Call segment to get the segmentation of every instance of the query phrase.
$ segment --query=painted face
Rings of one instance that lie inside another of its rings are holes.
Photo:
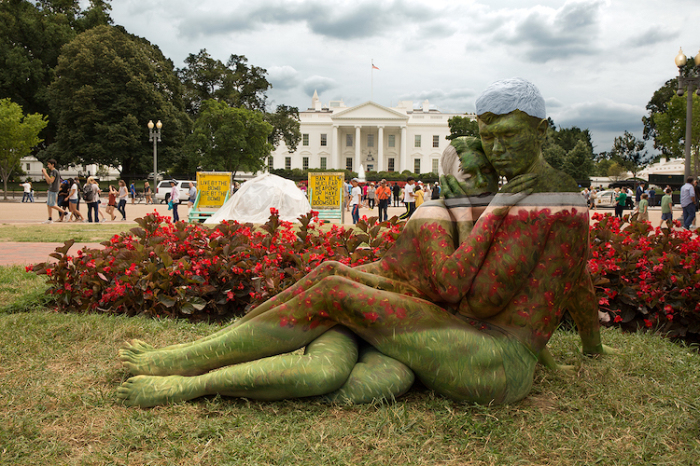
[[[480,151],[466,150],[460,154],[461,166],[461,170],[464,176],[463,179],[467,186],[467,195],[477,195],[487,193],[496,193],[498,190],[498,176],[486,157]]]
[[[499,118],[491,124],[479,120],[479,129],[484,151],[488,159],[499,174],[509,179],[522,174],[528,173],[541,156],[541,144],[546,131],[546,125],[541,125],[536,129],[532,128],[529,115],[516,111]]]

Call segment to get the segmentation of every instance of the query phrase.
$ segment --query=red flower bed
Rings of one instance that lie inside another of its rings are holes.
[[[291,223],[280,221],[277,210],[271,209],[270,220],[257,231],[252,224],[224,223],[212,230],[197,224],[171,223],[170,217],[163,217],[154,212],[137,221],[140,226],[102,243],[103,249],[82,249],[72,256],[67,254],[74,242],[70,241],[51,255],[58,263],[42,263],[26,268],[40,274],[46,274],[50,287],[47,292],[54,296],[58,311],[121,313],[129,315],[143,314],[155,316],[184,317],[193,320],[222,320],[239,315],[294,283],[325,260],[336,260],[349,265],[358,265],[377,260],[395,241],[403,226],[394,220],[379,225],[376,218],[362,219],[354,230],[333,225],[328,232],[318,228],[324,223],[314,218],[315,212],[301,218],[301,226],[296,233]],[[365,242],[369,247],[358,247]]]
[[[648,222],[634,222],[630,224],[615,217],[596,213],[593,217],[594,223],[591,229],[591,258],[588,264],[595,284],[601,310],[609,312],[611,316],[611,323],[627,330],[637,330],[646,328],[657,329],[671,337],[697,341],[700,336],[700,239],[695,233],[685,230],[654,229]]]
[[[104,249],[83,249],[74,256],[68,255],[72,240],[52,254],[59,262],[37,264],[27,269],[46,276],[59,311],[120,313],[189,318],[193,320],[224,320],[245,312],[294,283],[325,260],[336,260],[353,266],[378,260],[394,243],[405,224],[394,219],[380,224],[375,217],[361,220],[353,230],[334,225],[327,232],[318,227],[324,223],[310,214],[301,218],[301,226],[296,232],[290,223],[281,221],[273,208],[269,221],[256,231],[251,224],[223,223],[212,230],[197,224],[171,223],[169,218],[154,213],[137,220],[140,226],[103,243]],[[589,263],[601,310],[611,313],[611,324],[628,330],[659,329],[670,336],[700,341],[700,237],[688,231],[653,228],[645,222],[626,223],[612,216],[594,213],[591,229],[591,256]]]

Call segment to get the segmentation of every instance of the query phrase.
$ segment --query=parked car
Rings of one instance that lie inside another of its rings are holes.
[[[597,193],[596,198],[596,207],[607,207],[614,208],[616,203],[615,202],[615,197],[617,193],[613,190],[606,190]],[[626,202],[626,208],[630,210],[634,208],[634,200],[633,196],[628,195]]]
[[[168,203],[170,199],[170,194],[172,189],[170,184],[170,180],[164,180],[159,183],[156,189],[155,196],[156,200],[162,203]],[[189,189],[192,184],[196,185],[196,181],[182,180],[175,180],[180,194],[180,198],[179,203],[181,204],[187,202],[189,195]]]

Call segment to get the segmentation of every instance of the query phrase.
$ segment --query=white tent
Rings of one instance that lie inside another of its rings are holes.
[[[311,208],[307,198],[294,182],[272,174],[266,173],[242,184],[241,188],[212,216],[205,221],[206,224],[218,224],[225,220],[230,221],[234,220],[240,223],[264,223],[268,221],[271,207],[277,209],[281,220],[292,222],[297,222],[299,217],[309,212]]]

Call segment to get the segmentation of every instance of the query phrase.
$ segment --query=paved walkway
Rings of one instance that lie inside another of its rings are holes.
[[[26,265],[49,261],[56,261],[48,255],[55,252],[56,248],[63,246],[63,243],[44,243],[22,242],[2,242],[0,245],[0,266],[17,265]],[[69,251],[69,255],[75,255],[77,251],[86,246],[90,248],[102,248],[103,246],[98,243],[75,243]]]

